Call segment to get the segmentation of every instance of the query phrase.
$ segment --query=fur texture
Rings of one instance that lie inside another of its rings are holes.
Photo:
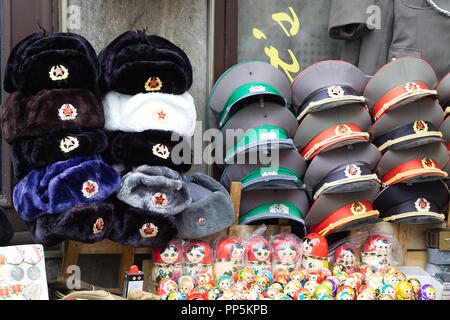
[[[140,132],[148,130],[157,130],[170,131],[189,139],[193,136],[196,122],[196,110],[193,98],[187,91],[183,95],[178,95],[159,93],[141,93],[133,96],[111,91],[106,94],[103,100],[105,119],[105,130],[110,131]]]
[[[21,91],[27,94],[33,94],[43,89],[64,88],[73,88],[96,87],[100,76],[100,65],[95,51],[90,43],[83,37],[79,35],[71,33],[58,33],[49,35],[39,32],[28,36],[23,40],[14,48],[9,57],[7,63],[4,85],[7,92]],[[52,81],[49,76],[49,72],[52,67],[58,65],[62,65],[69,69],[69,78],[58,81]]]
[[[181,94],[189,90],[192,84],[192,66],[185,52],[177,46],[168,40],[155,35],[147,35],[142,31],[127,31],[119,36],[100,52],[99,59],[102,71],[100,82],[100,87],[104,92],[113,91],[131,95],[148,92],[145,89],[145,83],[151,77],[159,77],[162,83],[162,88],[157,92],[176,94]]]
[[[170,131],[154,130],[147,130],[139,133],[135,133],[119,131],[108,132],[108,149],[102,154],[104,161],[111,165],[120,164],[124,164],[137,167],[142,165],[157,166],[166,166],[176,171],[184,173],[190,170],[192,165],[192,154],[189,142],[182,138],[172,134]],[[160,156],[156,149],[159,145],[165,146],[170,153],[166,159]],[[179,144],[178,152],[173,153],[173,148]],[[179,157],[182,161],[178,161],[175,157]]]
[[[118,199],[133,207],[168,215],[175,215],[183,211],[191,204],[192,200],[185,182],[181,174],[167,167],[152,167],[147,165],[143,165],[122,177],[122,182],[117,194]],[[155,200],[159,192],[168,202],[162,206]]]
[[[177,230],[176,219],[172,216],[160,213],[151,212],[136,208],[131,207],[116,199],[113,220],[113,226],[108,238],[113,241],[128,246],[137,248],[140,247],[158,247],[166,245],[170,241],[177,236]],[[157,230],[153,236],[147,237],[143,237],[140,230],[147,224],[152,224]]]
[[[41,136],[47,133],[53,128],[65,124],[74,124],[83,129],[94,128],[103,128],[105,122],[103,107],[98,97],[89,90],[81,89],[54,89],[52,90],[44,90],[32,96],[27,96],[20,92],[16,92],[10,95],[0,110],[2,134],[5,140],[10,143],[20,138]],[[74,119],[62,120],[59,114],[60,108],[67,104],[71,104],[76,110],[77,115]]]
[[[106,135],[102,130],[98,129],[83,131],[78,127],[74,125],[62,125],[52,130],[47,134],[39,137],[20,139],[12,143],[11,154],[11,158],[16,178],[20,180],[32,170],[46,166],[52,163],[65,160],[76,157],[102,153],[107,148],[108,140]],[[78,141],[79,146],[73,150],[65,152],[60,146],[67,137],[74,138]]]
[[[0,246],[3,246],[8,244],[8,243],[12,238],[14,234],[13,228],[11,223],[8,217],[2,208],[0,208]]]
[[[104,240],[109,234],[113,226],[112,218],[113,220],[114,205],[106,202],[98,202],[80,205],[72,208],[58,215],[44,215],[31,222],[27,223],[30,232],[34,242],[46,246],[53,246],[65,240],[71,240],[86,243],[94,243]],[[103,221],[102,228],[98,228],[100,221],[100,217]]]
[[[234,208],[233,204],[228,192],[221,184],[211,177],[201,173],[197,173],[192,176],[187,178],[189,190],[193,201],[191,205],[180,214],[176,216],[178,228],[178,237],[184,239],[196,239],[212,235],[225,229],[233,224],[235,219]]]
[[[117,190],[120,185],[120,175],[103,161],[99,155],[80,157],[72,158],[68,160],[54,163],[44,168],[32,171],[15,186],[13,193],[13,202],[16,210],[23,220],[27,221],[31,221],[45,214],[58,214],[78,205],[86,203],[99,202],[104,200]],[[85,183],[89,180],[95,182],[98,186],[98,193],[92,193],[87,196],[83,191],[86,186]]]

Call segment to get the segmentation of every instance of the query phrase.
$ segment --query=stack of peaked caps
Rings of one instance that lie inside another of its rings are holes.
[[[134,247],[155,247],[163,245],[176,236],[186,239],[201,237],[220,231],[233,223],[233,206],[228,193],[217,181],[203,174],[196,174],[186,178],[185,173],[191,169],[191,154],[190,141],[194,133],[196,121],[196,110],[193,98],[188,92],[192,84],[193,79],[191,63],[183,50],[168,40],[155,35],[146,35],[144,31],[136,31],[130,30],[120,35],[100,52],[99,57],[101,68],[100,87],[104,94],[105,126],[109,142],[107,150],[103,154],[106,162],[112,165],[122,176],[122,182],[116,195],[112,199],[117,208],[116,220],[114,225],[116,229],[111,232],[109,239]]]
[[[380,213],[380,217],[385,221],[408,224],[442,223],[445,219],[444,211],[448,203],[448,189],[445,182],[448,175],[444,170],[449,161],[448,144],[448,125],[444,122],[444,112],[437,98],[438,89],[441,94],[440,98],[442,103],[447,104],[449,99],[448,88],[450,88],[448,79],[443,79],[439,86],[436,74],[429,62],[420,57],[404,57],[392,61],[381,68],[369,81],[364,91],[368,107],[375,122],[369,131],[373,142],[383,154],[376,167],[376,171],[382,183],[382,188],[373,205]]]
[[[372,124],[372,119],[365,104],[367,100],[362,96],[367,79],[360,69],[347,62],[334,60],[316,63],[299,74],[292,83],[293,108],[299,122],[294,138],[294,144],[308,163],[304,179],[306,191],[312,206],[306,215],[305,220],[308,231],[326,236],[336,232],[346,231],[379,221],[379,212],[373,208],[373,202],[379,190],[380,182],[374,170],[381,156],[376,146],[371,143],[368,131]]]
[[[438,100],[444,111],[444,116],[445,118],[442,124],[440,125],[439,130],[443,134],[442,138],[447,148],[450,153],[450,143],[449,145],[450,137],[450,116],[449,118],[450,112],[450,73],[449,73],[443,77],[436,87],[437,92],[438,96]],[[450,172],[450,160],[443,169],[448,175]],[[449,179],[446,180],[448,185]]]
[[[278,219],[289,219],[293,233],[303,237],[306,232],[304,218],[309,208],[309,204],[302,179],[306,169],[306,162],[296,149],[293,140],[298,124],[296,117],[291,110],[291,93],[289,81],[281,71],[266,62],[253,61],[236,65],[227,71],[218,79],[211,94],[207,110],[207,120],[209,128],[221,130],[224,144],[216,147],[216,165],[222,172],[221,183],[229,190],[232,182],[242,182],[242,196],[240,204],[239,224],[271,224]],[[218,159],[221,150],[225,159]]]
[[[58,33],[51,35],[39,32],[26,37],[12,51],[6,65],[4,88],[10,95],[1,108],[1,126],[3,137],[11,146],[11,157],[15,176],[19,181],[13,190],[13,203],[17,212],[27,223],[35,242],[50,246],[67,239],[91,243],[104,239],[111,229],[113,217],[113,206],[103,201],[120,186],[120,175],[102,160],[99,154],[105,150],[107,145],[107,138],[102,129],[104,125],[104,114],[102,104],[95,92],[100,73],[99,63],[95,51],[86,39],[78,35],[70,33]]]

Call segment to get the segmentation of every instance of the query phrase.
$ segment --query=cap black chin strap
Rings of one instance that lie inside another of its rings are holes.
[[[39,19],[37,19],[36,22],[36,24],[41,31],[47,36],[47,32],[45,28],[41,25],[41,23]]]

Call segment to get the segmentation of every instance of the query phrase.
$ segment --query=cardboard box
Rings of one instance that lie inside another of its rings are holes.
[[[427,231],[427,247],[429,248],[433,248],[438,249],[444,251],[450,251],[450,229],[432,229]]]

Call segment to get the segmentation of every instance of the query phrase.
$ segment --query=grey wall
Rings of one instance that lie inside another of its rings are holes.
[[[194,98],[196,103],[198,120],[204,121],[206,117],[205,110],[209,93],[208,66],[208,0],[67,0],[67,15],[66,13],[68,31],[78,33],[87,38],[98,52],[116,37],[125,31],[145,28],[147,34],[155,34],[167,38],[185,51],[189,58],[193,67],[194,79],[193,86],[189,91]],[[195,165],[191,171],[198,172],[207,172],[207,165]],[[74,26],[77,27],[76,18],[77,9],[80,13],[79,22],[80,29],[70,29]]]

